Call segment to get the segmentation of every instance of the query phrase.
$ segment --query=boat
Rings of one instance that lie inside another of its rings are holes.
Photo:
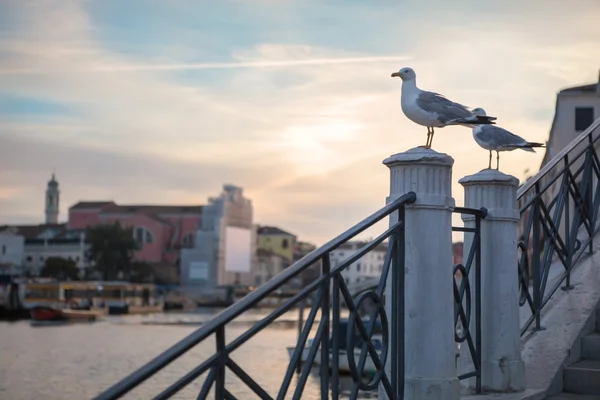
[[[142,314],[162,312],[164,305],[163,297],[159,290],[155,284],[149,284],[122,282],[109,282],[104,281],[96,283],[97,289],[97,294],[94,300],[94,306],[105,308],[109,314]]]
[[[351,374],[350,363],[347,350],[347,338],[348,320],[340,320],[340,325],[338,331],[339,350],[338,357],[339,373]],[[360,359],[363,341],[357,331],[355,332],[353,340],[354,345],[353,350],[354,361],[357,367]],[[375,328],[375,332],[371,339],[377,353],[381,358],[382,346],[381,324],[376,324]],[[363,371],[363,375],[371,375],[375,374],[377,370],[373,361],[369,353],[367,355]],[[301,355],[301,362],[306,363],[311,347],[315,339],[308,339]],[[312,365],[321,365],[321,350],[319,347]],[[332,339],[330,336],[329,341],[330,352],[329,357],[330,367],[333,358],[332,345]],[[291,360],[296,347],[287,347],[288,354]],[[364,321],[365,325],[368,325],[368,321]]]
[[[61,309],[44,306],[36,306],[30,309],[31,323],[35,326],[46,325],[41,323],[55,323],[62,322],[60,323],[75,322],[94,322],[101,316],[101,312],[93,310],[87,310],[69,309],[67,308]]]

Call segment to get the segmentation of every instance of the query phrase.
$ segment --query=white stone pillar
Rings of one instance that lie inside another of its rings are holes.
[[[518,292],[517,246],[519,215],[516,204],[516,193],[519,181],[514,177],[495,170],[483,170],[475,174],[464,177],[459,182],[465,187],[465,207],[472,208],[486,207],[488,215],[481,223],[481,295],[482,301],[481,308],[482,322],[481,326],[482,342],[482,390],[487,391],[504,392],[525,390],[525,370],[521,355]]]
[[[391,185],[389,202],[411,191],[416,192],[416,202],[406,207],[405,218],[405,387],[405,400],[459,400],[460,385],[456,375],[455,360],[456,349],[453,332],[454,305],[451,268],[452,263],[451,217],[455,202],[451,195],[452,166],[454,161],[450,156],[422,148],[413,148],[403,153],[395,154],[383,161],[391,170]],[[386,313],[393,322],[391,302],[391,280],[388,280],[386,296]],[[389,357],[385,372],[390,373]],[[390,224],[397,222],[390,217]]]

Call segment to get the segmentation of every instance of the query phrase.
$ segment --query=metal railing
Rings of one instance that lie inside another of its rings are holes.
[[[479,210],[474,209],[455,207],[454,213],[465,215],[470,215],[474,217],[474,226],[452,227],[452,232],[461,232],[472,234],[471,244],[466,262],[455,264],[453,268],[453,287],[455,306],[454,316],[455,328],[455,340],[457,344],[466,343],[473,370],[462,373],[457,377],[461,380],[476,377],[475,389],[477,393],[481,393],[481,349],[482,345],[481,328],[481,220],[487,216],[487,210],[483,208]],[[475,309],[472,317],[473,302]]]
[[[541,312],[553,295],[564,282],[563,290],[569,290],[571,286],[571,271],[582,256],[587,248],[592,251],[593,238],[597,231],[597,218],[600,205],[600,163],[596,148],[600,143],[600,119],[598,119],[547,164],[518,190],[517,196],[520,207],[521,229],[521,239],[518,244],[519,254],[518,266],[519,270],[520,305],[529,307],[531,315],[520,328],[523,336],[535,321],[534,330],[541,329]],[[551,265],[558,265],[560,269],[553,270]]]
[[[157,395],[155,399],[170,398],[207,371],[207,376],[198,395],[199,399],[205,399],[213,388],[217,399],[231,399],[235,398],[225,385],[226,370],[235,375],[262,400],[274,398],[230,357],[233,352],[279,317],[313,295],[312,306],[298,340],[276,398],[283,399],[288,391],[296,368],[303,363],[293,396],[295,400],[301,397],[313,363],[319,352],[321,398],[339,398],[338,376],[341,350],[339,334],[340,320],[340,297],[344,300],[350,313],[347,336],[346,351],[353,382],[350,398],[356,398],[359,391],[373,389],[380,384],[389,399],[402,399],[404,390],[404,273],[390,275],[390,269],[404,271],[404,206],[415,202],[416,196],[413,191],[402,196],[318,249],[314,251],[217,315],[200,328],[116,384],[97,396],[97,400],[117,399],[127,393],[213,334],[216,338],[215,353]],[[239,336],[227,343],[225,339],[227,324],[256,305],[271,293],[319,261],[322,261],[322,273],[318,278]],[[341,274],[349,266],[387,239],[388,247],[380,280],[376,290],[368,291],[352,298]],[[329,253],[389,215],[394,220],[393,213],[397,213],[396,221],[380,235],[336,267],[331,265]],[[390,324],[383,301],[386,283],[392,286],[387,293],[391,293],[395,323]],[[377,370],[371,380],[365,381],[363,375],[368,355]],[[376,349],[376,342],[372,339],[378,320],[381,325],[381,349]],[[320,310],[320,320],[312,343],[306,347],[307,340]],[[366,320],[360,314],[361,306],[368,301],[373,305]],[[358,333],[360,353],[355,359],[355,333]],[[390,368],[388,373],[384,367],[389,359]]]

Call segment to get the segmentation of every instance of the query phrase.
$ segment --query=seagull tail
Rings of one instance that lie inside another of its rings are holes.
[[[496,117],[488,116],[473,115],[466,118],[460,118],[449,121],[449,124],[455,124],[476,125],[491,125],[495,124]]]
[[[535,154],[535,150],[532,148],[544,148],[545,146],[545,144],[544,143],[532,142],[528,142],[520,148],[524,150],[525,151],[530,152],[534,152]]]

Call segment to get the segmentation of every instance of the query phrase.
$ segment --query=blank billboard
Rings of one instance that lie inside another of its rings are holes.
[[[249,229],[227,226],[225,229],[225,270],[231,272],[251,272],[251,248],[252,234]]]

